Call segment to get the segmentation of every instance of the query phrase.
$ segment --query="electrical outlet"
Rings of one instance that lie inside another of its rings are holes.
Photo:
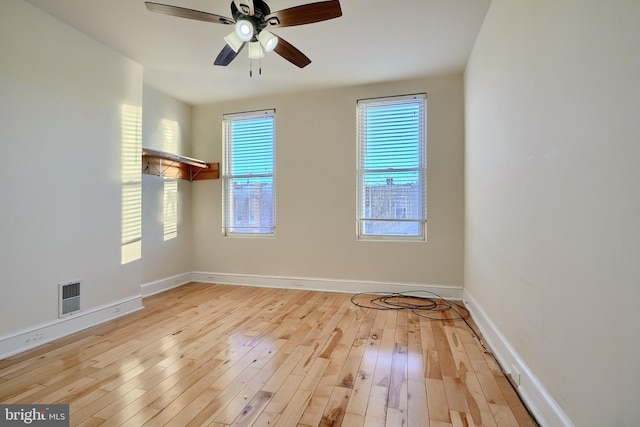
[[[44,333],[39,332],[34,334],[30,337],[25,340],[26,345],[27,344],[36,342],[44,340],[45,336]]]
[[[520,374],[519,370],[514,366],[516,365],[512,365],[511,376],[512,380],[515,384],[519,386],[521,381]]]

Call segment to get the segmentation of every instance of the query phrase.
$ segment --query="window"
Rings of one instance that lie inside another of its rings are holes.
[[[226,236],[271,235],[275,233],[274,143],[275,137],[275,110],[223,115],[223,142],[224,146],[223,177],[224,188],[223,193],[223,231]]]
[[[425,240],[426,206],[426,93],[397,97],[361,100],[357,101],[358,187],[357,230],[359,239],[392,239]]]

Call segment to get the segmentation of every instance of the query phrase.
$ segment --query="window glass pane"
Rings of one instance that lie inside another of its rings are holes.
[[[404,236],[408,237],[420,235],[421,223],[417,222],[382,221],[368,221],[364,220],[363,225],[364,233],[370,235],[399,236]]]
[[[421,198],[421,192],[420,177],[418,172],[412,171],[413,172],[381,173],[365,173],[364,178],[364,185],[365,207],[364,218],[373,219],[397,219],[399,211],[395,207],[402,203],[402,219],[410,219],[421,220],[423,216]]]
[[[366,110],[366,142],[365,169],[394,168],[415,168],[421,165],[421,133],[420,129],[421,123],[420,112],[417,106],[380,106]]]
[[[273,228],[273,192],[272,177],[264,177],[262,178],[230,178],[230,188],[232,193],[233,209],[233,213],[232,224],[229,231],[237,233],[271,233]]]
[[[245,175],[252,174],[273,173],[273,118],[261,118],[248,121],[230,122],[232,140],[231,143],[231,160],[229,171],[231,175]]]

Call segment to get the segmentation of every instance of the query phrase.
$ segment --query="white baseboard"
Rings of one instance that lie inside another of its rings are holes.
[[[517,389],[518,393],[538,422],[542,427],[553,426],[574,427],[573,423],[547,391],[544,386],[496,326],[471,294],[465,288],[463,301],[469,310],[474,321],[480,330],[484,340],[498,360],[503,370],[513,378],[515,370],[519,372],[520,383]]]
[[[99,307],[75,313],[66,317],[38,325],[28,329],[0,337],[0,359],[3,359],[85,329],[131,313],[142,309],[142,295],[137,295]]]
[[[141,285],[141,293],[143,297],[146,297],[183,285],[192,281],[191,277],[191,273],[185,273],[183,274],[177,275],[146,283]]]
[[[289,277],[252,275],[204,272],[192,272],[191,281],[196,282],[263,287],[275,288],[348,293],[371,292],[404,292],[412,290],[424,290],[433,292],[443,297],[443,298],[461,300],[463,295],[463,287],[458,287],[442,285],[406,283],[389,283],[368,281]]]

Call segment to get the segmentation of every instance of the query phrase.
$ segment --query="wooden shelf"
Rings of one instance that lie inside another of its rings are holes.
[[[207,163],[201,160],[162,151],[142,147],[142,173],[165,177],[188,180],[190,181],[212,179],[219,179],[219,163]]]

